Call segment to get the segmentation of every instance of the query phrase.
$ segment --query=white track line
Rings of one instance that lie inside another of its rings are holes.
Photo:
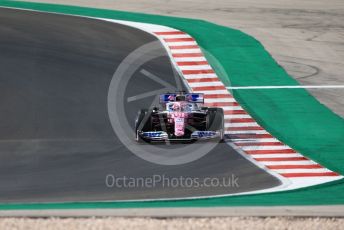
[[[259,125],[255,122],[248,122],[232,123],[227,123],[226,121],[225,126],[226,127],[259,127]]]
[[[308,85],[300,85],[296,86],[251,86],[233,87],[225,87],[228,89],[240,90],[253,89],[292,89],[307,88],[312,89],[333,88],[344,88],[344,85]]]
[[[197,49],[171,49],[171,53],[173,54],[188,53],[200,53],[201,51],[199,48]]]
[[[224,118],[227,119],[231,119],[246,118],[251,118],[251,116],[247,114],[248,115],[244,114],[232,114],[230,115],[224,115]]]
[[[200,87],[209,86],[211,84],[213,86],[221,86],[222,84],[222,82],[218,81],[214,81],[216,82],[192,82],[190,83],[191,82],[187,83],[191,86],[190,87],[194,88],[192,87]]]
[[[197,92],[207,94],[227,94],[229,93],[225,90],[193,90],[193,92]],[[238,110],[242,110],[242,107],[240,106],[236,106],[234,109],[234,107],[223,109],[226,110],[234,110],[232,109]]]
[[[209,65],[185,65],[184,66],[180,66],[178,67],[182,70],[212,70],[211,66]]]
[[[159,35],[159,37],[161,37],[165,39],[166,38],[192,38],[190,35],[184,34],[172,35],[174,34],[167,34],[169,35],[165,34],[167,35]]]
[[[187,41],[185,42],[167,42],[165,43],[169,46],[183,46],[192,45],[196,45],[198,44],[194,41]]]
[[[209,74],[191,74],[185,75],[185,77],[187,80],[194,79],[212,78],[218,79],[216,78],[218,78],[216,74],[212,73],[207,73]],[[228,91],[227,90],[223,90],[224,93],[225,91],[225,94],[228,94]]]
[[[287,149],[291,149],[290,147],[286,145],[276,146],[257,146],[254,145],[250,146],[244,146],[240,147],[245,151],[250,150],[278,150]]]
[[[331,172],[331,171],[325,168],[315,168],[313,169],[273,169],[275,172],[280,173],[316,173],[327,172]]]
[[[277,154],[250,154],[252,158],[256,159],[263,158],[289,158],[298,157],[302,157],[304,156],[298,153],[286,154],[281,154],[275,153]],[[284,162],[283,165],[285,164]]]
[[[281,142],[278,139],[274,138],[263,138],[257,139],[251,138],[253,139],[237,139],[234,141],[232,142],[237,143],[254,143],[269,142]]]
[[[270,134],[265,130],[241,130],[239,131],[225,131],[225,134],[235,135],[238,134]],[[245,140],[247,140],[246,138]]]
[[[263,164],[268,166],[281,165],[316,165],[317,163],[311,160],[301,160],[299,161],[282,161],[284,162],[280,161],[262,161],[259,163],[263,163]]]
[[[214,103],[219,101],[219,99],[217,98],[205,98],[204,101],[206,103]],[[235,102],[237,101],[233,98],[221,98],[220,100],[223,102]],[[252,118],[249,116],[248,114],[249,118]],[[242,114],[241,116],[243,116]]]
[[[177,62],[182,62],[197,61],[206,61],[205,57],[176,57],[174,58],[175,62],[179,63]]]

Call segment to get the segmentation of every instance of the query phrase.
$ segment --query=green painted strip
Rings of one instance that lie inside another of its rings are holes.
[[[194,200],[166,201],[127,202],[90,202],[68,203],[57,203],[35,204],[0,204],[0,210],[29,210],[52,209],[83,209],[118,208],[146,208],[169,207],[213,207],[236,206],[276,206],[299,205],[333,205],[344,204],[344,195],[343,190],[344,186],[344,182],[342,179],[341,181],[333,182],[327,185],[326,187],[321,185],[291,192],[282,192],[266,194],[237,196],[218,198],[214,198]]]
[[[193,36],[205,52],[208,59],[226,86],[232,86],[299,85],[296,81],[292,78],[276,63],[270,55],[258,41],[240,31],[200,20],[107,10],[59,5],[34,3],[0,0],[0,5],[5,6],[68,14],[107,18],[159,24],[169,26],[186,32]],[[239,90],[232,92],[236,98],[247,111],[263,126],[275,136],[298,151],[332,170],[344,174],[344,167],[342,167],[344,160],[344,120],[332,112],[316,100],[305,89],[258,89],[256,90]],[[344,179],[327,184],[293,191],[268,194],[194,200],[178,201],[133,202],[87,203],[49,204],[28,204],[12,205],[6,204],[0,205],[0,209],[33,209],[56,208],[110,208],[139,207],[214,206],[249,205],[309,205],[332,204],[344,204]]]

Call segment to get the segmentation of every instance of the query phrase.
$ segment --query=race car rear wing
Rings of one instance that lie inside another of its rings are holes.
[[[204,103],[204,94],[200,93],[189,93],[184,95],[172,94],[164,94],[160,95],[160,102],[161,104],[165,104],[169,102],[173,102],[179,100],[177,99],[181,97],[184,98],[183,101],[191,102],[196,103]]]

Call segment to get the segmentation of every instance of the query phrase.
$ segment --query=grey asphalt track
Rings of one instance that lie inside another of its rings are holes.
[[[127,55],[143,45],[156,40],[153,36],[139,30],[122,25],[91,19],[7,9],[0,9],[0,202],[51,202],[74,201],[96,201],[141,199],[174,198],[229,194],[273,187],[279,185],[280,181],[248,161],[224,143],[220,144],[204,157],[196,161],[182,165],[166,166],[150,163],[139,158],[130,152],[117,138],[110,123],[107,108],[107,97],[109,85],[115,70]],[[190,177],[202,181],[206,178],[238,178],[238,186],[187,187],[183,186],[169,187],[159,183],[152,187],[107,187],[104,180],[109,173],[117,177],[138,178],[148,178],[158,175],[170,178]],[[176,86],[173,69],[165,50],[160,46],[162,56],[145,63],[141,68],[157,76],[163,76],[164,81]],[[162,86],[148,79],[138,69],[133,76],[133,81],[128,96],[158,89]],[[126,111],[129,121],[134,118],[139,107],[148,107],[154,98],[148,98],[127,104]]]

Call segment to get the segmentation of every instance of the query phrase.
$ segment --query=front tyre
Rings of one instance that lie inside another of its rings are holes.
[[[222,108],[209,108],[207,112],[207,130],[212,131],[220,132],[220,136],[215,140],[220,142],[224,141],[224,130],[225,132],[224,123],[224,112]]]
[[[150,121],[148,111],[147,109],[141,109],[140,111],[139,109],[135,122],[135,140],[139,143],[145,142],[141,138],[138,133],[141,131],[145,131],[148,127],[147,126],[149,125]]]

